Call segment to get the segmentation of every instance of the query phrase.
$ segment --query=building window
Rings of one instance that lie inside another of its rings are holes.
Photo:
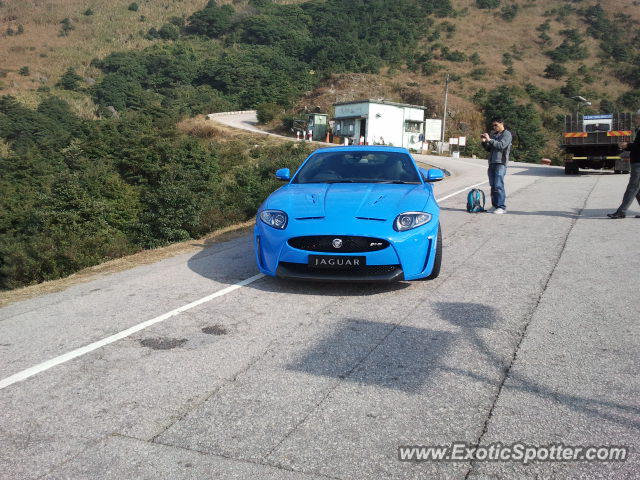
[[[405,132],[410,133],[422,133],[422,123],[424,122],[414,121],[406,121],[405,124]]]
[[[343,136],[354,135],[355,121],[356,120],[350,119],[346,120],[340,120],[336,121],[336,134]]]

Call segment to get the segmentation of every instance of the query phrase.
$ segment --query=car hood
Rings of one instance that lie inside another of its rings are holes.
[[[386,220],[395,218],[399,213],[410,211],[423,211],[431,194],[431,189],[424,185],[390,184],[335,184],[290,184],[283,187],[272,194],[265,203],[265,208],[284,210],[292,218],[353,217]]]

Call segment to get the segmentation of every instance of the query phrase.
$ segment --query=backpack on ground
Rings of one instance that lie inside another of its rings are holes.
[[[467,211],[470,213],[479,213],[485,211],[485,196],[484,191],[480,189],[475,188],[470,190],[467,196]]]

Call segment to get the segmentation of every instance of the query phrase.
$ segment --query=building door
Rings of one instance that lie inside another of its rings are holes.
[[[365,119],[361,119],[360,122],[360,136],[362,140],[362,144],[366,143],[367,134],[366,127],[367,120]]]

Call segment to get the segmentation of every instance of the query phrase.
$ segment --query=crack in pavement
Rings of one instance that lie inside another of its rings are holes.
[[[521,346],[525,339],[530,325],[565,250],[570,235],[575,225],[585,209],[589,199],[601,177],[597,177],[584,199],[582,206],[579,210],[574,218],[572,218],[568,229],[563,240],[562,245],[558,254],[537,299],[535,304],[531,310],[527,320],[520,332],[519,338],[509,362],[505,370],[484,423],[482,431],[474,445],[481,445],[483,439],[487,433],[489,424],[493,416],[494,411],[503,389],[506,381],[509,376],[516,359]],[[468,470],[464,477],[465,480],[468,480],[473,472],[478,462],[471,459]]]
[[[220,458],[248,464],[267,467],[299,474],[315,478],[320,477],[332,480],[344,480],[337,477],[330,476],[325,474],[316,473],[312,474],[299,470],[293,468],[250,459],[236,457],[219,453],[214,453],[188,447],[155,441],[151,441],[128,435],[117,433],[115,433],[111,436],[125,438],[170,448],[174,448],[195,453],[213,458]]]
[[[329,388],[326,393],[307,413],[270,451],[262,457],[264,460],[271,455],[294,433],[306,422],[309,418],[330,396],[343,382],[343,380],[347,378],[360,366],[384,343],[386,339],[402,325],[413,313],[409,312],[397,322],[393,324],[393,326],[361,359],[354,363],[354,366],[341,378],[335,381],[332,387]],[[446,282],[452,278],[457,268],[439,281],[435,280],[436,284],[432,291],[437,292]],[[486,240],[467,256],[465,260],[471,258],[480,250],[485,246],[489,239],[488,237]],[[433,299],[427,298],[417,304],[416,308]],[[463,261],[460,266],[464,265]]]

